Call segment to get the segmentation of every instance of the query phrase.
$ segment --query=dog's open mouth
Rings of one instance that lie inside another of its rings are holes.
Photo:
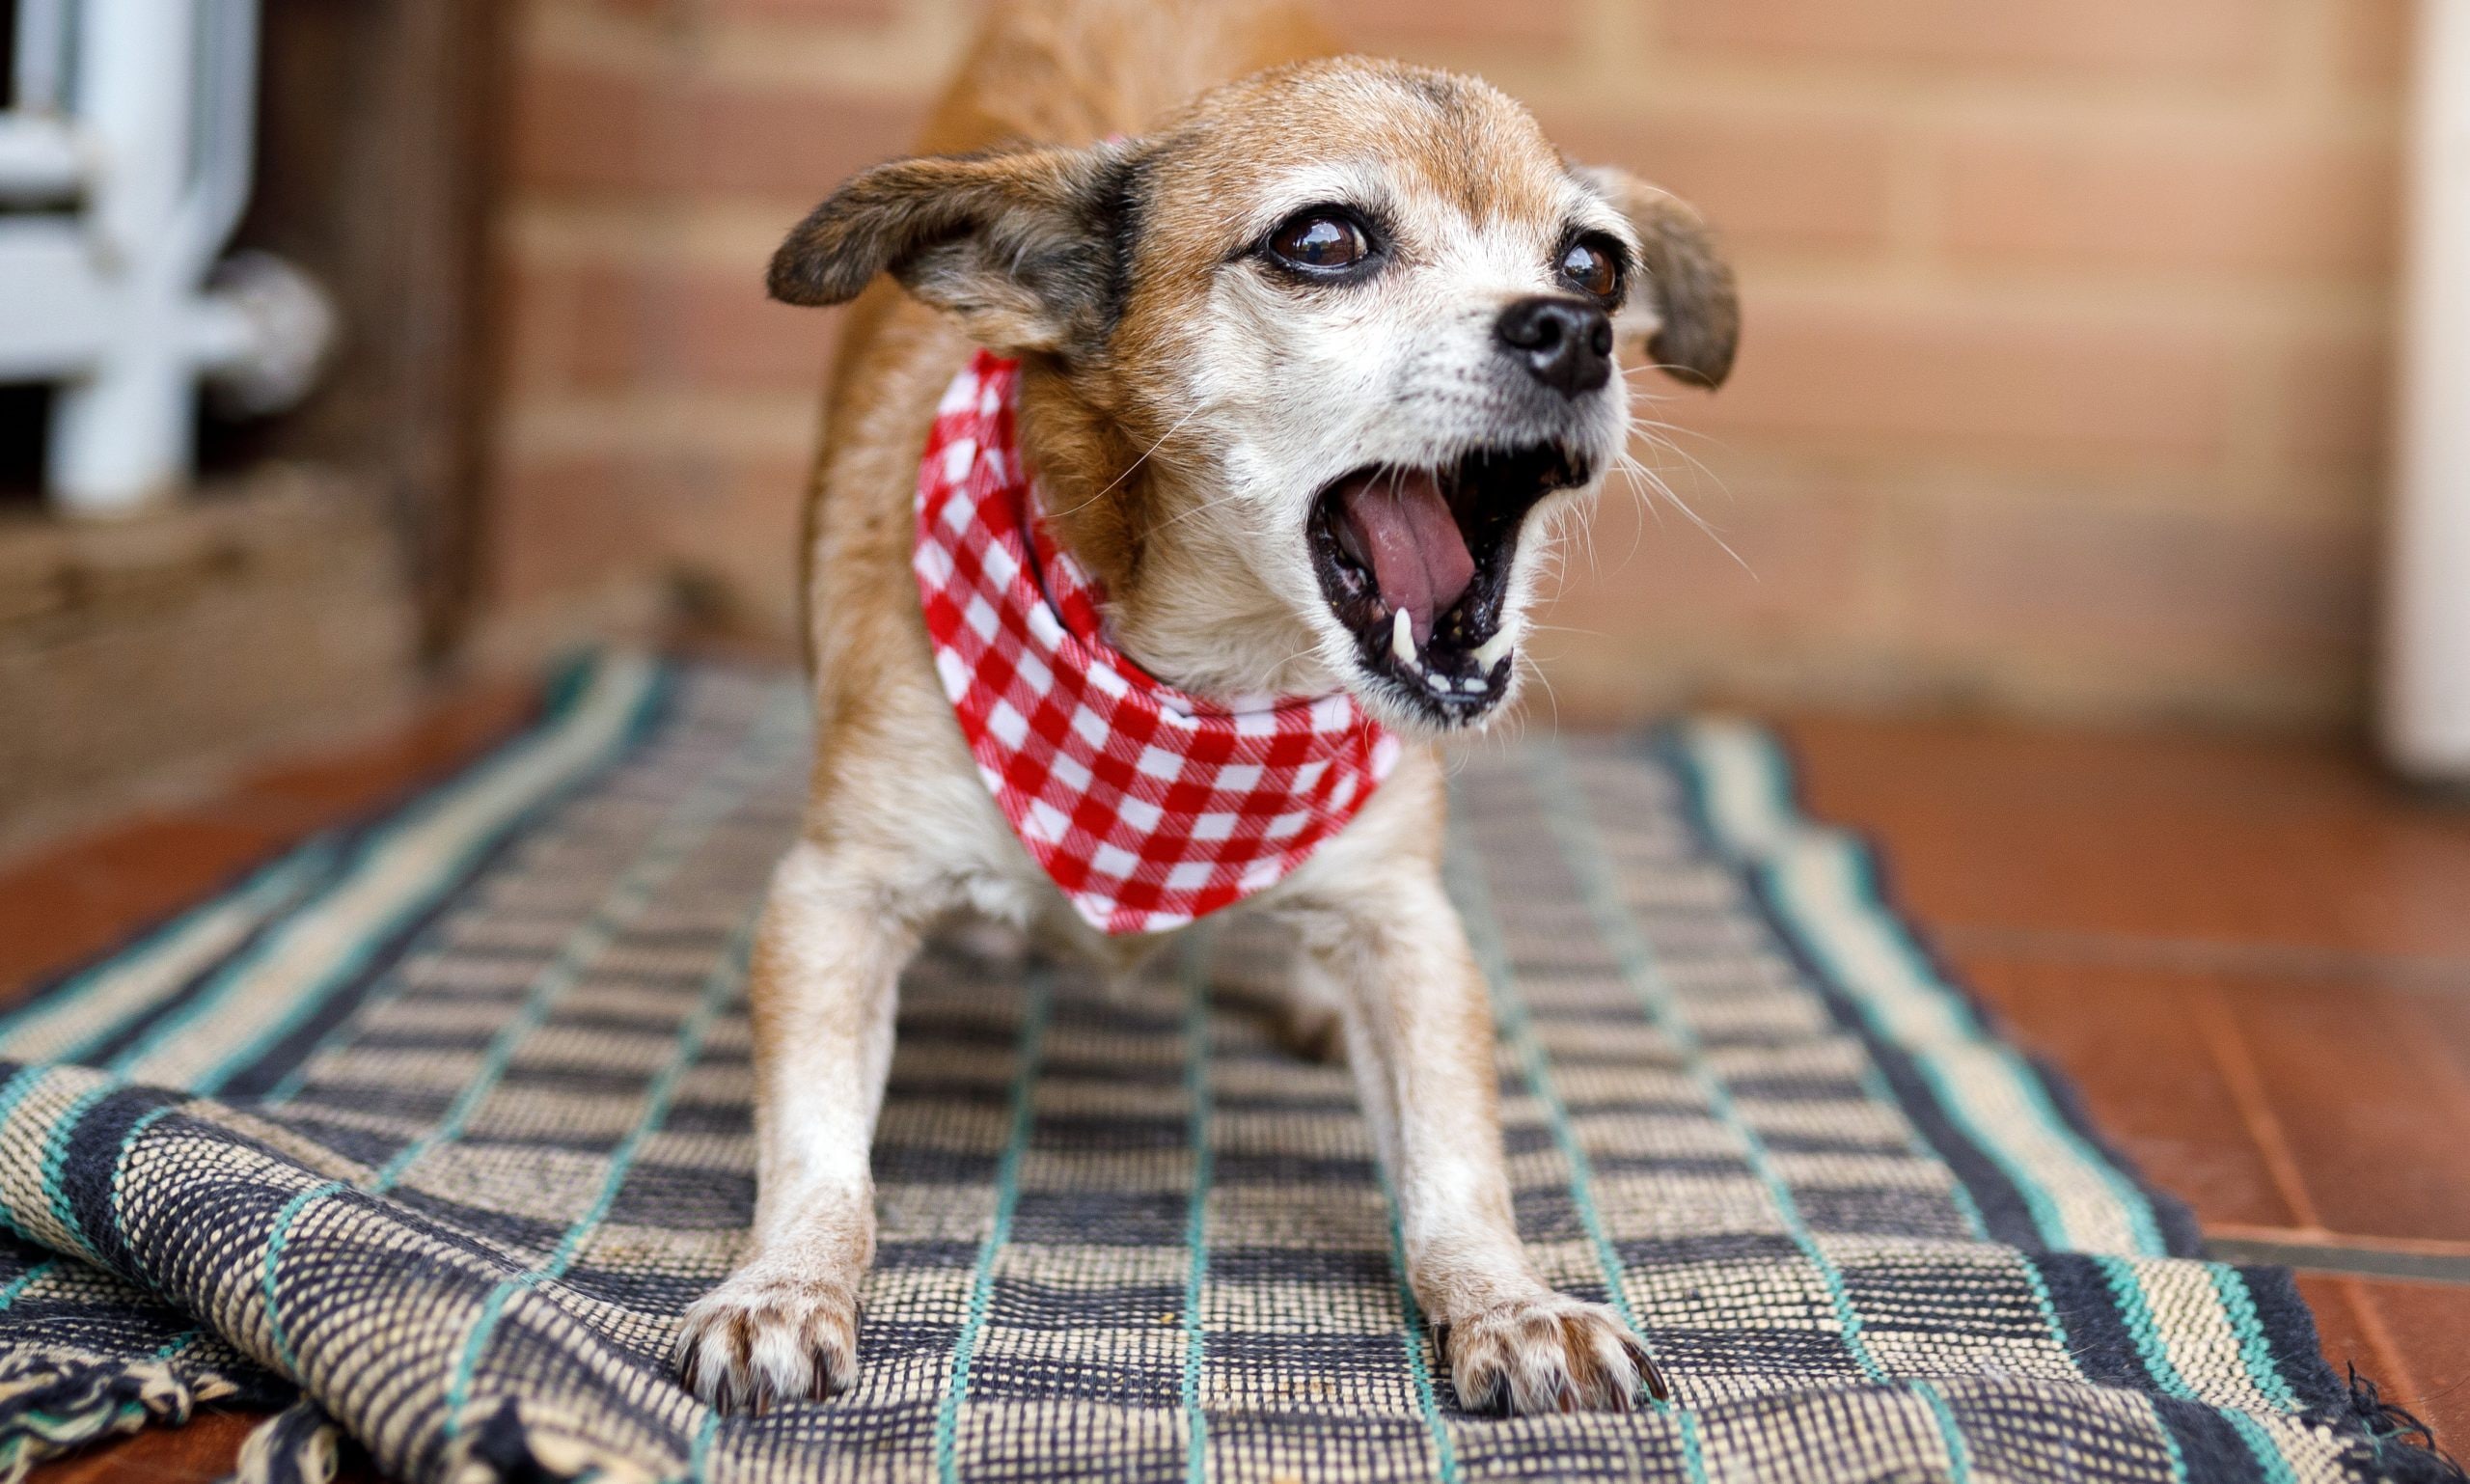
[[[1463,725],[1489,710],[1508,690],[1514,635],[1503,633],[1503,612],[1516,547],[1526,515],[1551,492],[1586,483],[1589,471],[1553,445],[1478,451],[1443,468],[1376,466],[1353,471],[1323,489],[1314,506],[1308,534],[1315,568],[1330,609],[1356,637],[1359,661],[1441,726]]]

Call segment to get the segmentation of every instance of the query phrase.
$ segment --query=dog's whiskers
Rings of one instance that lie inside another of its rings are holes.
[[[1057,518],[1075,514],[1103,499],[1132,476],[1177,431],[1204,409],[1204,404],[1197,402],[1160,435],[1147,449],[1103,488],[1067,511],[1054,512]]]
[[[1677,493],[1663,477],[1630,451],[1633,442],[1679,455],[1699,476],[1722,487],[1720,480],[1703,462],[1665,434],[1690,434],[1697,431],[1640,416],[1633,410],[1626,413],[1627,435],[1609,469],[1623,475],[1643,505],[1660,520],[1660,507],[1666,504],[1696,527],[1755,580],[1756,571],[1691,505]]]
[[[1160,523],[1156,530],[1163,531],[1170,528],[1185,520],[1204,513],[1218,507],[1241,498],[1243,492],[1232,490],[1211,498]]]

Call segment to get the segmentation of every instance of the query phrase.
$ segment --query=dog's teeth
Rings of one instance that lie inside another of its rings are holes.
[[[1482,675],[1476,675],[1461,680],[1461,688],[1471,693],[1485,693],[1489,688],[1487,680]]]
[[[1391,632],[1391,650],[1396,659],[1404,666],[1413,669],[1417,664],[1417,652],[1413,634],[1410,614],[1403,608],[1395,611]]]
[[[1506,626],[1473,651],[1472,657],[1481,671],[1489,672],[1501,656],[1515,646],[1516,635]]]

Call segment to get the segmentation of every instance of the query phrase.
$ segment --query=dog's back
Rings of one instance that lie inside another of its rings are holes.
[[[1175,106],[1212,86],[1277,64],[1329,53],[1334,47],[1306,7],[1287,0],[995,0],[985,17],[979,37],[920,141],[920,152],[960,152],[1014,142],[1082,145],[1112,135],[1139,133]]]

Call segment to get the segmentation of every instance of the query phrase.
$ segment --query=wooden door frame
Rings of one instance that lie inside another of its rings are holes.
[[[381,489],[401,536],[406,579],[418,604],[422,656],[434,665],[452,657],[474,620],[485,513],[482,501],[500,365],[500,303],[491,234],[506,150],[510,33],[508,0],[265,0],[258,191],[235,245],[263,245],[300,263],[334,294],[343,340],[328,381],[297,414],[222,434],[230,465],[274,456],[335,465]]]

